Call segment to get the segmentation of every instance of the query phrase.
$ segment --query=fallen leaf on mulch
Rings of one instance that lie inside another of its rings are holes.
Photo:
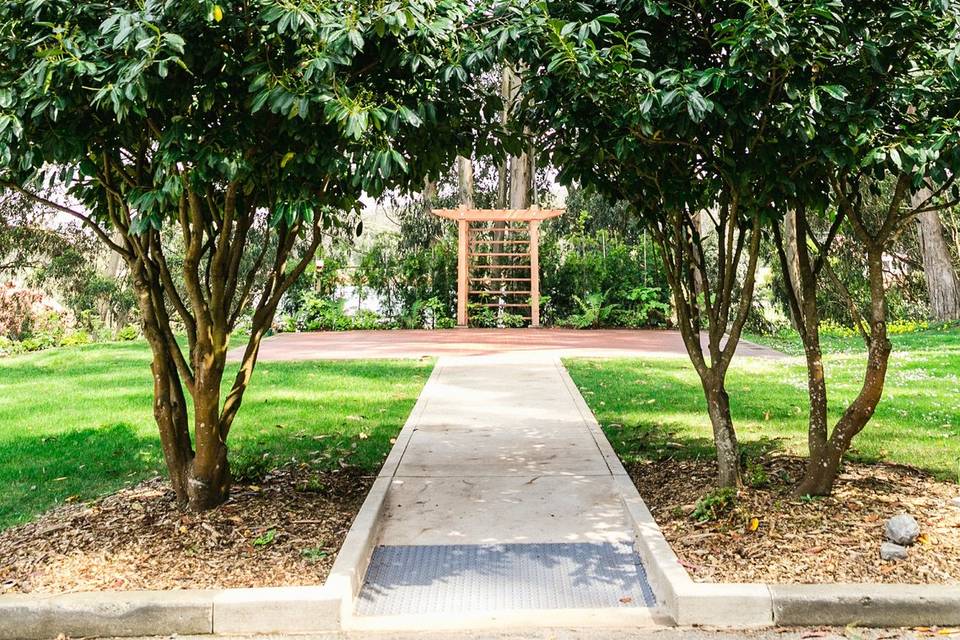
[[[736,508],[715,522],[696,522],[689,508],[715,484],[716,462],[701,460],[665,460],[635,464],[628,470],[663,532],[695,581],[705,582],[827,583],[834,582],[921,583],[938,584],[960,583],[960,510],[949,503],[958,495],[958,485],[939,481],[916,469],[898,465],[846,463],[832,496],[803,501],[792,496],[794,484],[783,479],[801,478],[805,461],[794,456],[770,455],[761,461],[770,484],[762,489],[742,488],[737,495]],[[922,526],[922,540],[910,548],[907,560],[885,563],[878,557],[887,518],[905,512],[914,516]]]
[[[35,521],[0,532],[0,593],[251,587],[321,584],[325,580],[343,539],[373,480],[350,472],[323,472],[286,468],[269,473],[260,486],[236,485],[229,501],[216,510],[200,514],[184,514],[176,506],[166,480],[157,478],[87,504],[69,504],[48,512]]]

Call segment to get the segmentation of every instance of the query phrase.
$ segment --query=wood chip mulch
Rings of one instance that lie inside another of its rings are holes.
[[[803,472],[803,460],[785,455],[764,458],[761,472],[754,466],[753,475],[762,488],[745,487],[738,492],[733,506],[715,521],[701,522],[693,516],[698,500],[714,486],[716,467],[711,461],[670,460],[636,464],[628,471],[677,555],[695,581],[708,582],[823,583],[831,582],[874,583],[960,583],[960,510],[950,502],[960,495],[960,485],[939,481],[918,470],[898,465],[846,463],[831,497],[795,499],[790,493]],[[921,526],[921,539],[910,548],[907,560],[888,562],[878,556],[887,519],[902,512],[912,515]]]
[[[0,593],[54,593],[80,591],[254,587],[322,584],[373,479],[348,472],[324,473],[304,470],[282,469],[269,473],[259,485],[236,485],[228,502],[219,508],[199,515],[178,510],[166,479],[156,478],[87,504],[68,505],[54,509],[31,523],[0,531]]]

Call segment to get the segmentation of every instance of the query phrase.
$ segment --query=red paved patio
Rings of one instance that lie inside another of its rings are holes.
[[[561,357],[633,357],[647,355],[687,355],[680,336],[677,331],[659,330],[606,330],[536,329],[519,329],[382,330],[372,331],[320,332],[280,334],[263,341],[259,360],[272,361],[331,359],[404,359],[425,357],[479,355],[523,351],[551,352]],[[770,358],[785,357],[779,351],[742,341],[738,347],[737,355]],[[239,358],[242,351],[236,349],[230,352],[231,359]]]

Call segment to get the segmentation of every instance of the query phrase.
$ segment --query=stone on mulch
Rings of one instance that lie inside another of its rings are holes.
[[[290,468],[273,471],[257,484],[235,484],[229,501],[215,510],[199,514],[179,511],[166,479],[157,478],[86,504],[71,504],[50,511],[30,523],[0,531],[0,593],[54,593],[72,591],[178,589],[318,585],[324,582],[346,533],[373,480],[350,472],[322,472]]]
[[[907,514],[900,514],[889,519],[886,524],[885,529],[885,533],[887,540],[897,545],[905,547],[912,545],[916,542],[920,535],[920,527],[915,518]]]
[[[908,551],[906,547],[892,542],[884,542],[880,548],[880,556],[882,560],[887,561],[907,559],[908,555]]]
[[[669,542],[695,581],[703,582],[827,583],[831,582],[960,584],[960,510],[950,506],[950,499],[956,496],[957,484],[939,480],[919,470],[903,466],[847,462],[830,498],[796,499],[791,493],[803,474],[804,460],[793,456],[769,454],[760,462],[764,473],[747,474],[767,480],[765,487],[740,489],[734,507],[714,521],[698,522],[693,516],[696,502],[715,485],[716,468],[715,461],[670,459],[631,465],[629,472]],[[885,537],[885,524],[891,513],[911,513],[924,531],[906,559],[895,562],[882,562],[877,552]]]

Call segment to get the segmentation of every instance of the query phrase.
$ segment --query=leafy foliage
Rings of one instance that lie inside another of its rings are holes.
[[[175,2],[171,0],[85,2],[31,0],[0,4],[0,184],[77,218],[125,259],[138,293],[146,336],[153,348],[158,422],[177,499],[197,510],[212,507],[226,499],[230,481],[225,442],[256,364],[259,342],[270,325],[284,292],[300,277],[327,232],[352,228],[361,195],[420,188],[426,176],[439,174],[458,152],[497,152],[499,98],[474,81],[490,68],[491,58],[476,51],[475,6],[459,0],[329,1],[294,3],[281,0]],[[221,385],[229,337],[243,317],[250,317],[250,334],[241,369],[222,404]],[[170,226],[183,245],[182,258],[168,254]],[[58,186],[52,200],[39,194],[42,181]],[[186,353],[173,332],[182,326],[187,338]],[[193,397],[193,416],[187,411],[185,393]]]

